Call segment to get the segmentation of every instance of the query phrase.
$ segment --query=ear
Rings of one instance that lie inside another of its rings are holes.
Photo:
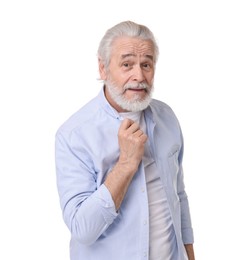
[[[107,75],[105,66],[102,60],[99,58],[98,61],[99,71],[101,80],[106,80],[107,79]]]

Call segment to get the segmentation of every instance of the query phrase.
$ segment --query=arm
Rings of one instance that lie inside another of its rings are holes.
[[[119,159],[111,173],[109,173],[104,184],[97,188],[96,181],[97,176],[93,169],[93,164],[86,150],[82,151],[82,146],[77,144],[83,141],[70,133],[63,132],[56,135],[56,149],[55,147],[56,161],[57,184],[64,220],[72,235],[83,244],[93,244],[98,238],[111,224],[117,216],[116,209],[119,208],[129,185],[138,167],[141,157],[143,145],[140,141],[146,140],[146,136],[139,129],[130,119],[122,122],[118,135],[120,148],[120,154]]]
[[[186,192],[185,193],[184,177],[182,165],[183,156],[184,150],[183,139],[182,132],[181,134],[182,146],[178,157],[179,165],[178,180],[177,178],[178,184],[177,186],[178,190],[178,194],[180,202],[181,216],[181,227],[182,237],[188,257],[189,260],[195,260],[194,251],[193,245],[194,241],[192,226],[190,212],[188,198]]]
[[[72,236],[82,243],[88,245],[94,243],[98,238],[109,226],[113,222],[117,215],[114,203],[108,190],[103,184],[97,188],[96,180],[97,176],[87,151],[83,150],[83,146],[79,144],[82,140],[78,139],[76,135],[63,131],[57,133],[55,147],[56,172],[57,176],[57,185],[64,221],[69,229]]]
[[[188,197],[186,193],[183,178],[183,170],[181,164],[180,167],[178,175],[178,180],[177,178],[178,183],[177,187],[180,206],[181,222],[181,227],[182,239],[184,244],[192,244],[194,243],[194,239],[192,225],[190,211]]]
[[[193,245],[194,244],[185,244],[185,248],[188,256],[188,260],[195,260],[194,252]]]

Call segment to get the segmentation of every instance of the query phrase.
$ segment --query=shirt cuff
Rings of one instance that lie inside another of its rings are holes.
[[[193,229],[191,228],[184,228],[186,229],[182,229],[182,239],[184,244],[193,244],[194,242]]]
[[[105,185],[103,183],[99,188],[96,193],[95,198],[96,203],[98,203],[101,209],[102,214],[107,224],[111,224],[117,216],[118,214],[116,211],[115,205],[111,195],[109,191]]]

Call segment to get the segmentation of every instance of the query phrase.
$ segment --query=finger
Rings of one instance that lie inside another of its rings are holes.
[[[148,138],[148,136],[147,135],[143,133],[140,137],[139,135],[139,137],[142,142],[142,143],[146,143],[146,142]]]
[[[133,120],[126,118],[122,121],[122,122],[120,126],[120,130],[125,130],[129,128],[134,122]]]
[[[128,133],[134,133],[140,130],[139,124],[135,122],[134,122],[128,127],[127,132]]]
[[[143,134],[145,133],[140,129],[139,129],[133,133],[134,137],[138,137],[142,135]]]
[[[131,134],[135,132],[139,129],[139,127],[138,123],[137,123],[132,120],[128,118],[125,118],[122,123],[120,127],[119,131],[127,131],[128,134]]]

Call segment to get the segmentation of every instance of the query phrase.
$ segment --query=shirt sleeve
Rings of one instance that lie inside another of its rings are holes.
[[[193,244],[194,242],[194,238],[192,225],[190,213],[188,198],[186,191],[185,192],[184,177],[182,163],[184,146],[183,143],[183,137],[181,133],[182,143],[182,147],[180,151],[178,161],[179,159],[179,169],[178,178],[177,183],[178,181],[177,187],[180,204],[181,216],[181,227],[182,239],[184,244]]]
[[[82,243],[88,245],[93,244],[100,236],[107,229],[117,216],[115,206],[110,193],[104,184],[97,187],[96,180],[96,173],[93,169],[93,164],[88,157],[87,152],[77,145],[78,141],[73,138],[71,134],[66,134],[56,133],[55,152],[55,156],[57,180],[57,186],[64,220],[70,231],[72,236]]]
[[[180,172],[181,171],[178,182],[178,194],[180,203],[181,217],[181,227],[182,239],[184,244],[192,244],[194,243],[194,239],[192,226],[190,212],[189,206],[188,197],[184,188],[183,177],[183,172],[181,168]]]

